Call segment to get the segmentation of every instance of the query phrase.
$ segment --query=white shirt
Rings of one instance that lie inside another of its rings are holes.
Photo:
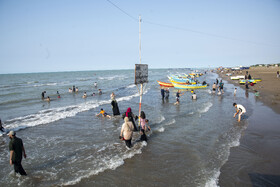
[[[245,107],[239,104],[237,104],[237,108],[240,112],[245,113],[246,111],[246,109],[244,108]]]

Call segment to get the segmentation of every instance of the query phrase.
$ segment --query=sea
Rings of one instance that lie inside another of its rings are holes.
[[[228,160],[231,148],[239,145],[243,132],[248,126],[248,119],[254,107],[252,100],[246,98],[244,90],[238,89],[236,97],[233,94],[235,86],[224,80],[224,89],[225,93],[220,96],[211,92],[212,84],[219,78],[217,74],[206,69],[201,71],[205,74],[197,79],[201,82],[205,81],[209,84],[208,88],[195,90],[198,100],[192,100],[190,90],[183,90],[179,105],[175,105],[177,89],[170,88],[170,96],[168,100],[161,98],[160,87],[156,80],[168,82],[167,75],[193,72],[188,69],[150,69],[148,73],[149,82],[144,84],[144,90],[141,109],[145,112],[151,128],[147,142],[138,142],[140,136],[138,132],[134,132],[132,141],[133,145],[132,149],[127,149],[124,142],[119,139],[121,127],[124,121],[121,116],[115,116],[110,119],[96,116],[102,107],[110,116],[112,112],[110,94],[114,92],[119,106],[120,112],[124,114],[129,106],[135,115],[139,115],[139,87],[134,84],[135,74],[134,70],[115,70],[41,73],[11,74],[0,74],[0,117],[7,132],[11,130],[15,131],[18,137],[22,139],[26,150],[27,158],[22,160],[22,164],[28,175],[24,177],[14,174],[13,167],[9,165],[9,137],[1,132],[0,137],[0,186],[188,186],[192,187],[203,186],[217,186],[222,167]],[[239,124],[233,117],[234,111],[233,102],[242,104],[248,112]],[[41,94],[44,90],[51,99],[50,103],[41,99]],[[71,93],[67,91],[74,86],[80,90],[76,93]],[[98,89],[102,90],[103,94],[98,96]],[[82,98],[85,91],[89,97]],[[57,97],[57,90],[62,98]],[[97,81],[97,88],[93,85]]]

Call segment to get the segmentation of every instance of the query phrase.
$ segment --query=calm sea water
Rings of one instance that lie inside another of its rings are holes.
[[[206,89],[195,90],[198,97],[197,101],[191,101],[191,92],[186,92],[181,98],[181,103],[178,107],[173,104],[176,100],[175,95],[177,90],[170,88],[170,100],[161,101],[160,88],[156,80],[167,81],[167,75],[171,73],[188,73],[188,70],[177,69],[179,70],[149,70],[149,82],[145,87],[142,106],[150,123],[152,130],[149,134],[149,143],[134,142],[139,138],[139,133],[134,133],[133,139],[134,147],[129,151],[118,138],[123,121],[119,116],[110,119],[94,116],[103,108],[107,113],[112,114],[110,103],[110,93],[115,92],[121,113],[125,112],[127,108],[131,106],[133,113],[138,114],[139,102],[139,96],[137,88],[134,84],[134,70],[102,71],[43,73],[21,74],[0,75],[0,116],[6,129],[17,131],[17,136],[23,139],[28,159],[23,159],[23,166],[28,174],[27,178],[14,175],[13,168],[9,164],[8,137],[2,134],[0,138],[0,186],[59,186],[63,185],[92,186],[130,186],[134,185],[143,186],[217,186],[221,167],[228,160],[230,147],[238,146],[242,133],[246,128],[248,124],[246,117],[239,125],[232,117],[234,112],[233,102],[241,103],[250,111],[253,107],[252,102],[246,98],[243,91],[239,90],[237,96],[233,96],[234,86],[225,82],[225,93],[221,96],[211,94],[210,88],[218,75],[209,72],[198,80],[205,81],[211,85]],[[83,91],[89,94],[96,93],[99,88],[103,90],[103,95],[90,96],[86,99],[82,99]],[[46,91],[46,96],[50,96],[52,100],[50,103],[41,100],[41,91]],[[67,89],[74,85],[79,88],[79,93],[69,93]],[[57,98],[56,91],[60,91],[61,99]],[[94,82],[98,82],[98,87],[94,88]]]

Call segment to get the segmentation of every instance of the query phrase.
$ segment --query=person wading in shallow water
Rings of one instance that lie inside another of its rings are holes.
[[[246,110],[245,107],[239,104],[233,103],[233,105],[236,109],[236,112],[233,117],[235,118],[238,113],[238,122],[240,122],[241,118],[241,117],[245,112],[246,114]]]
[[[125,140],[126,146],[129,148],[133,147],[132,146],[131,142],[134,129],[134,127],[131,121],[130,122],[128,117],[125,117],[124,120],[124,122],[122,126],[119,138],[122,140]]]
[[[14,165],[14,169],[15,173],[19,173],[21,175],[27,175],[21,164],[22,158],[22,153],[25,159],[26,157],[26,155],[24,147],[22,140],[22,139],[16,137],[16,133],[14,131],[10,131],[8,134],[8,135],[10,138],[9,146],[10,154],[10,165]]]

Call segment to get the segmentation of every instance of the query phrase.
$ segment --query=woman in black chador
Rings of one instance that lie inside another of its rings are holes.
[[[114,98],[111,103],[114,117],[116,115],[120,115],[118,104],[116,100]]]

